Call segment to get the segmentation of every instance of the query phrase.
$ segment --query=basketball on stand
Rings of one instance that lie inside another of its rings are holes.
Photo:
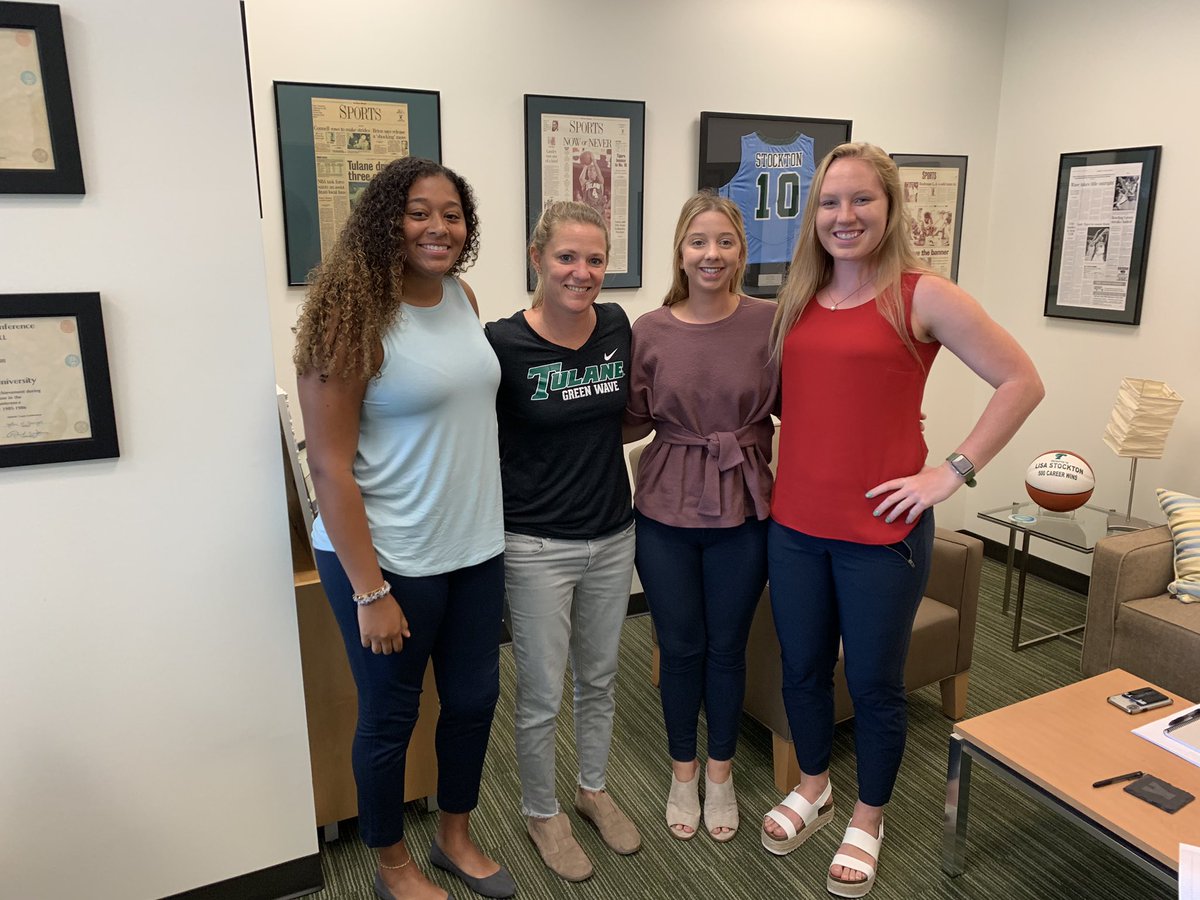
[[[1084,505],[1093,493],[1095,481],[1093,470],[1084,458],[1068,451],[1049,451],[1038,456],[1029,466],[1026,476],[1026,489],[1030,497],[1043,509],[1058,512],[1072,511]]]

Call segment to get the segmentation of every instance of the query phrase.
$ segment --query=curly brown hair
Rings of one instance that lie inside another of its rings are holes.
[[[406,259],[403,228],[409,194],[414,181],[437,174],[448,178],[459,194],[467,235],[463,250],[447,274],[453,277],[470,267],[478,259],[479,229],[475,196],[468,183],[453,170],[427,159],[408,157],[392,161],[373,178],[362,193],[335,244],[309,277],[310,286],[299,314],[293,360],[299,374],[314,368],[324,376],[371,378],[375,374],[374,351],[400,313]]]

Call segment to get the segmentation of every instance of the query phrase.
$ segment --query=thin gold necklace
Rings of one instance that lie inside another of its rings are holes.
[[[832,311],[837,311],[840,305],[856,295],[871,282],[865,280],[853,291],[841,299],[834,302],[833,296],[830,286],[827,285],[825,289],[831,304],[828,308]]]

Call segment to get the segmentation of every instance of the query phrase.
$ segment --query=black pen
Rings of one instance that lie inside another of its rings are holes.
[[[1168,729],[1173,728],[1200,718],[1200,708],[1198,708],[1169,721],[1166,727]]]
[[[1141,778],[1144,774],[1141,770],[1120,775],[1098,781],[1093,784],[1093,788],[1097,788],[1106,786],[1125,781]]]

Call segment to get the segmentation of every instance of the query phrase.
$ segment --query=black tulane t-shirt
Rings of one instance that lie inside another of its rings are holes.
[[[621,420],[628,396],[631,332],[627,314],[616,303],[595,303],[596,327],[587,342],[576,351],[543,340],[527,323],[522,312],[487,325],[484,330],[500,362],[502,375],[497,400],[505,530],[534,536],[567,539],[590,539],[614,533],[632,521],[631,499],[621,433]]]

